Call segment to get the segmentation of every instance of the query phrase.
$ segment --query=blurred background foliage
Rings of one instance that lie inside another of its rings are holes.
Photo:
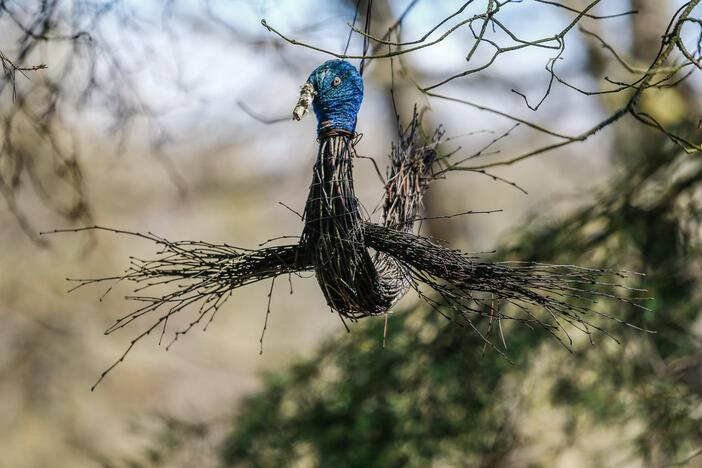
[[[303,205],[316,142],[311,118],[302,124],[261,122],[290,114],[300,84],[325,56],[278,41],[257,23],[263,17],[301,39],[330,48],[343,48],[356,2],[216,1],[195,2],[59,1],[44,2],[0,1],[0,51],[19,67],[48,66],[5,77],[0,91],[2,208],[0,239],[0,467],[58,466],[664,466],[674,463],[702,467],[702,333],[699,256],[702,165],[697,155],[687,155],[666,136],[628,117],[585,142],[494,171],[528,190],[529,196],[474,172],[452,177],[431,188],[425,207],[428,216],[477,209],[503,208],[504,214],[426,222],[424,231],[470,251],[496,250],[492,257],[641,271],[648,275],[636,284],[650,290],[649,313],[617,303],[597,304],[602,312],[657,332],[653,335],[602,319],[601,324],[621,342],[575,335],[572,354],[541,330],[503,324],[511,363],[485,347],[480,338],[406,298],[389,318],[389,339],[382,349],[383,319],[354,323],[349,334],[327,308],[313,281],[293,278],[294,294],[277,287],[262,357],[257,355],[268,284],[239,291],[206,336],[192,336],[166,355],[156,347],[140,349],[92,395],[89,386],[127,341],[127,336],[103,337],[102,332],[126,306],[118,295],[97,302],[98,290],[66,295],[65,276],[117,272],[149,246],[109,236],[39,238],[36,231],[95,222],[177,238],[199,238],[251,247],[280,233],[299,234],[300,221],[276,202]],[[391,77],[386,61],[374,61],[365,76],[367,91],[358,129],[365,134],[358,151],[381,160],[395,134],[390,87],[404,116],[415,103],[431,106],[426,120],[444,124],[450,138],[445,147],[472,153],[513,125],[496,116],[421,95],[411,83],[434,82],[462,64],[469,32],[401,59],[402,71]],[[541,97],[550,77],[543,67],[550,56],[536,51],[450,84],[450,93],[573,133],[622,105],[619,94],[584,95],[557,86],[538,112],[531,112],[511,89]],[[601,15],[635,9],[639,14],[584,24],[607,38],[633,64],[645,67],[654,59],[670,17],[684,3],[674,0],[602,1]],[[699,72],[677,86],[647,91],[640,106],[670,129],[699,142],[702,105]],[[573,81],[592,89],[609,89],[602,76],[626,81],[626,71],[595,38],[577,31],[560,68]],[[572,18],[572,12],[524,0],[503,20],[529,36],[544,36]],[[403,38],[417,38],[461,5],[420,1],[403,24]],[[506,156],[544,145],[547,137],[520,127],[497,147]],[[356,185],[365,206],[374,207],[381,192],[371,164],[358,161]],[[408,2],[374,1],[374,31],[381,32],[396,20]],[[491,52],[479,50],[476,59],[488,60]],[[360,49],[360,37],[353,37],[351,51]],[[559,2],[578,9],[587,2]]]

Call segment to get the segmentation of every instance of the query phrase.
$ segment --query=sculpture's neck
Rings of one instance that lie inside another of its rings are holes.
[[[318,242],[320,234],[330,229],[330,223],[335,225],[342,221],[340,231],[355,230],[360,219],[360,213],[354,191],[352,171],[353,148],[351,136],[337,134],[320,137],[317,159],[313,168],[313,176],[305,211],[305,232],[304,237],[313,243]]]

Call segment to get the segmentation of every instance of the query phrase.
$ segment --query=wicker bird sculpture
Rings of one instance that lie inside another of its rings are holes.
[[[502,354],[506,348],[491,341],[489,331],[494,321],[510,320],[544,328],[566,346],[573,344],[569,333],[577,329],[590,336],[593,331],[606,332],[600,328],[601,311],[594,310],[593,304],[599,298],[615,299],[631,307],[643,308],[635,297],[640,291],[620,284],[627,273],[580,267],[521,262],[482,262],[478,257],[448,248],[430,238],[412,233],[423,195],[430,184],[438,180],[439,148],[443,132],[440,128],[427,138],[423,137],[417,112],[392,145],[386,180],[381,223],[370,222],[355,195],[352,168],[355,154],[357,116],[363,97],[363,79],[354,66],[344,60],[329,60],[314,70],[303,87],[292,117],[299,121],[312,106],[318,120],[317,133],[319,145],[304,213],[304,227],[298,244],[248,249],[196,241],[171,241],[154,235],[91,227],[148,239],[162,247],[154,259],[132,259],[129,268],[121,275],[92,279],[79,279],[77,287],[107,281],[130,281],[136,283],[135,294],[128,297],[143,306],[118,319],[107,331],[106,335],[153,314],[153,321],[131,341],[123,355],[99,377],[97,385],[141,339],[155,331],[163,339],[174,316],[189,311],[193,315],[184,328],[173,330],[171,344],[200,323],[206,328],[235,289],[258,281],[313,270],[329,306],[343,318],[354,320],[385,313],[411,288],[431,309],[460,325],[479,333],[491,347]]]
[[[363,96],[363,81],[355,66],[341,60],[330,60],[316,69],[302,88],[300,99],[292,115],[299,120],[306,112],[311,102],[318,121],[319,150],[313,171],[313,176],[304,214],[305,222],[301,243],[309,254],[320,286],[330,307],[344,316],[353,318],[384,313],[405,293],[409,286],[406,270],[399,261],[381,250],[371,257],[365,242],[363,213],[354,191],[352,170],[356,121]],[[383,227],[395,226],[401,233],[411,231],[421,197],[436,153],[433,149],[425,154],[411,154],[409,159],[400,159],[391,167],[384,206]],[[422,160],[412,160],[419,155]]]

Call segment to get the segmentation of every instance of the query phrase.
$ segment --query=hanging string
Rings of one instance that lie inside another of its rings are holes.
[[[356,24],[361,0],[357,0],[355,10],[354,16],[352,24],[352,28],[350,29],[343,55],[346,55],[348,51],[353,32],[354,27],[355,28]]]
[[[362,55],[366,56],[368,52],[370,42],[369,37],[371,33],[371,21],[373,0],[368,0],[365,22],[364,27],[364,32],[363,51]],[[363,75],[365,66],[365,57],[361,62],[359,70],[361,75]]]

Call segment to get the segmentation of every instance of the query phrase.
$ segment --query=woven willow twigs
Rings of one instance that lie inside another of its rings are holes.
[[[522,321],[540,326],[552,333],[562,343],[568,347],[573,343],[565,323],[589,335],[594,331],[608,334],[589,317],[603,317],[622,322],[616,318],[594,310],[593,305],[598,299],[614,299],[641,309],[646,309],[637,302],[645,298],[640,296],[643,290],[619,284],[621,280],[636,273],[587,268],[571,265],[552,265],[523,262],[506,262],[484,263],[465,253],[445,247],[429,238],[368,223],[362,227],[367,246],[393,257],[404,268],[421,298],[436,308],[443,307],[456,313],[458,319],[475,329],[473,321],[476,316]],[[428,286],[439,296],[435,299],[430,298],[418,288],[422,285]],[[495,300],[513,310],[516,314],[505,313],[506,308],[494,307]],[[536,308],[547,312],[546,318],[540,318],[531,311]]]
[[[101,299],[111,291],[115,283],[128,282],[134,285],[132,292],[126,299],[140,303],[140,307],[117,319],[104,333],[109,334],[135,324],[139,320],[150,320],[140,334],[133,338],[125,351],[100,377],[93,387],[97,386],[108,373],[122,361],[137,343],[150,334],[158,334],[160,345],[166,335],[171,333],[167,348],[197,325],[202,325],[204,329],[212,322],[217,312],[237,288],[284,274],[291,274],[311,269],[310,257],[296,245],[275,246],[253,250],[198,241],[170,241],[150,233],[146,234],[94,226],[80,229],[51,231],[55,233],[100,230],[137,237],[153,242],[161,248],[152,259],[142,259],[131,257],[129,266],[121,275],[86,279],[68,279],[77,283],[73,290],[90,284],[111,283]],[[172,331],[167,328],[175,315],[189,314],[190,320],[185,326]]]
[[[150,233],[146,234],[94,227],[71,231],[100,229],[146,239],[161,247],[153,259],[131,258],[130,265],[123,274],[104,278],[77,280],[77,288],[94,283],[126,281],[137,285],[128,298],[141,304],[138,309],[117,319],[104,333],[108,334],[144,320],[149,321],[124,352],[100,377],[96,385],[125,358],[137,342],[153,332],[159,335],[159,345],[168,333],[171,344],[199,324],[206,328],[235,289],[262,280],[313,270],[329,306],[341,316],[352,320],[386,314],[396,301],[411,288],[436,312],[478,333],[492,349],[504,354],[506,346],[501,324],[504,319],[544,328],[569,349],[573,342],[569,333],[577,329],[590,337],[595,331],[608,334],[595,319],[605,315],[593,305],[598,299],[614,299],[637,308],[640,290],[618,285],[629,273],[586,268],[575,266],[512,262],[483,263],[476,257],[441,245],[429,238],[411,233],[423,196],[429,184],[450,171],[445,162],[450,155],[439,156],[438,148],[444,132],[439,128],[427,139],[421,135],[420,115],[415,111],[412,120],[400,133],[398,141],[392,146],[382,209],[382,224],[371,223],[355,195],[352,170],[356,141],[351,133],[335,131],[321,138],[303,218],[305,223],[299,244],[260,248],[253,250],[198,241],[170,241]],[[174,331],[169,330],[169,322],[176,314],[190,317],[186,325]],[[494,344],[490,336],[493,320],[498,324],[503,345]],[[479,317],[489,317],[487,334],[480,330]],[[271,283],[266,314],[267,324],[273,287]]]
[[[356,319],[366,316],[384,314],[411,286],[406,269],[394,258],[379,250],[371,257],[364,239],[363,226],[365,222],[362,207],[356,197],[353,182],[352,166],[355,153],[353,136],[344,132],[334,131],[321,137],[305,212],[305,226],[300,243],[313,261],[318,282],[330,307],[344,317]],[[410,124],[400,132],[398,142],[392,145],[383,206],[383,225],[405,232],[411,231],[424,193],[432,178],[432,170],[438,159],[437,151],[443,132],[440,128],[427,143],[420,135],[420,118],[415,108]]]
[[[374,282],[364,284],[361,277],[349,276],[358,298],[348,296],[350,288],[338,300],[352,301],[357,308],[338,312],[343,316],[353,319],[384,313],[380,303],[369,302],[396,294],[389,285],[400,286],[401,292],[412,286],[421,298],[441,314],[471,328],[488,340],[478,329],[475,322],[476,315],[498,320],[512,320],[545,328],[567,347],[572,343],[566,324],[587,334],[594,331],[607,332],[587,317],[604,316],[591,308],[596,299],[613,299],[639,307],[634,296],[640,291],[616,283],[631,273],[571,266],[516,262],[480,263],[476,257],[441,245],[429,238],[401,230],[362,221],[356,234],[364,242],[363,249],[372,248],[377,252],[371,263],[379,269],[366,271]],[[169,346],[198,325],[208,326],[235,289],[258,281],[314,269],[315,244],[275,246],[254,250],[196,241],[171,241],[154,235],[129,232],[94,226],[80,230],[102,230],[136,236],[153,242],[161,248],[155,257],[150,259],[133,258],[124,274],[102,278],[71,280],[79,283],[75,288],[98,283],[130,282],[135,285],[133,293],[125,298],[142,304],[139,308],[117,319],[104,333],[109,334],[135,324],[139,320],[153,316],[146,328],[132,340],[126,350],[100,377],[96,385],[127,356],[136,343],[152,333],[159,335],[159,343],[170,332]],[[184,328],[168,331],[169,322],[177,314],[188,314],[191,318]],[[320,269],[323,282],[337,268],[344,268],[345,256],[338,260],[330,259],[330,270]],[[398,274],[381,277],[378,273],[391,271]],[[360,306],[368,302],[375,308],[363,310]],[[337,294],[333,283],[326,293]],[[547,313],[544,317],[537,316],[537,308]],[[434,294],[428,295],[423,285],[433,290]],[[351,244],[353,249],[359,249],[361,244]],[[341,246],[345,239],[337,239]]]

